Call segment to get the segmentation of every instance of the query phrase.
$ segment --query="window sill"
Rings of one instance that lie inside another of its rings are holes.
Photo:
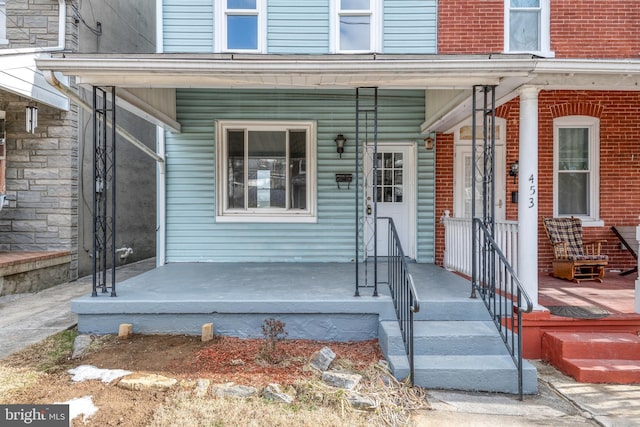
[[[216,222],[221,223],[317,223],[317,217],[308,215],[271,216],[241,215],[228,214],[226,215],[216,215]]]
[[[532,55],[544,58],[555,58],[555,52],[551,51],[505,51],[504,54],[523,55]]]
[[[604,227],[605,225],[604,221],[600,220],[584,219],[582,221],[582,226],[585,227]]]

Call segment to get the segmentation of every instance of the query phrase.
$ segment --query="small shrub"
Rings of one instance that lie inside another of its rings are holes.
[[[262,325],[262,333],[265,340],[261,349],[260,354],[261,357],[268,362],[274,364],[278,363],[283,359],[284,355],[278,350],[277,345],[278,342],[284,340],[288,334],[285,329],[285,323],[279,320],[273,318],[269,318],[264,321]]]

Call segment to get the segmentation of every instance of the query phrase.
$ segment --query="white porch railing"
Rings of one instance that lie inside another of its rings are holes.
[[[450,217],[450,212],[447,210],[441,220],[445,227],[445,236],[444,267],[450,270],[455,271],[470,276],[472,275],[472,220],[469,218],[458,218]],[[517,261],[518,257],[518,225],[517,221],[512,221],[500,220],[495,222],[495,240],[498,245],[515,272],[518,273]]]

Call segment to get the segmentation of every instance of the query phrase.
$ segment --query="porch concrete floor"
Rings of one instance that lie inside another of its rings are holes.
[[[578,284],[565,280],[555,278],[547,273],[540,273],[539,278],[539,303],[544,306],[598,306],[610,312],[612,317],[625,317],[636,316],[634,307],[635,293],[635,282],[638,274],[631,274],[623,276],[616,272],[607,272],[602,284],[595,281],[582,281]]]
[[[360,297],[355,297],[355,265],[350,263],[175,263],[165,265],[119,283],[116,287],[117,297],[99,293],[97,297],[85,296],[72,301],[72,311],[78,314],[79,328],[82,332],[112,333],[117,331],[119,323],[139,323],[139,332],[150,333],[199,333],[200,324],[216,321],[216,329],[237,328],[238,318],[246,319],[248,314],[255,315],[245,334],[254,336],[265,316],[276,315],[292,323],[295,315],[306,315],[306,320],[300,326],[301,330],[293,334],[309,335],[309,331],[302,328],[311,328],[316,323],[328,322],[329,315],[336,318],[340,326],[330,326],[331,332],[319,331],[310,335],[322,335],[325,339],[347,340],[360,338],[377,337],[378,320],[395,320],[396,316],[389,290],[386,281],[386,264],[378,264],[378,297],[372,296],[373,288],[360,288]],[[453,304],[457,300],[468,300],[470,285],[468,281],[436,265],[409,263],[409,269],[414,279],[420,301],[446,301]],[[360,266],[360,283],[373,283],[373,262]],[[172,331],[171,328],[177,319],[176,314],[186,323]],[[350,330],[357,323],[362,323],[362,330]],[[348,334],[338,336],[343,326]]]

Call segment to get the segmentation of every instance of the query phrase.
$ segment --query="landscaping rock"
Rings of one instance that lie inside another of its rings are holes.
[[[207,379],[198,379],[196,383],[195,392],[196,396],[199,397],[205,397],[208,391],[211,381]]]
[[[372,411],[377,409],[378,405],[375,399],[367,396],[362,395],[358,393],[349,393],[347,399],[351,406],[356,409],[363,410]]]
[[[292,403],[296,395],[291,395],[284,392],[279,384],[269,384],[263,391],[262,396],[266,399],[278,402],[288,403]]]
[[[92,339],[90,335],[86,335],[78,335],[75,339],[73,344],[73,348],[72,359],[76,359],[81,357],[85,352],[89,346],[92,342]]]
[[[176,379],[166,377],[161,375],[153,374],[134,373],[134,374],[128,376],[119,381],[118,385],[119,387],[131,390],[165,390],[171,387],[177,383]]]
[[[351,374],[339,372],[327,371],[322,374],[322,380],[327,384],[334,387],[350,390],[354,388],[358,384],[362,378],[362,376],[357,374]]]
[[[310,365],[314,368],[320,371],[326,371],[337,355],[328,347],[325,346],[320,350],[314,353],[311,357],[310,361]]]
[[[257,395],[258,391],[255,387],[241,385],[237,385],[233,383],[227,383],[225,384],[214,384],[212,387],[212,392],[215,396],[220,397],[226,397],[245,398]]]

